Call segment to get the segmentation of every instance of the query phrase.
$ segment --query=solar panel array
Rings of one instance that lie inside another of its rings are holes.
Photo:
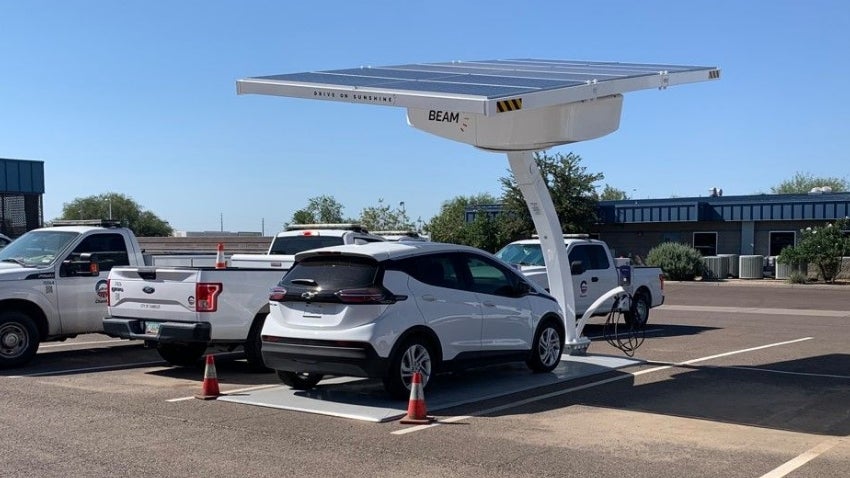
[[[503,98],[549,90],[565,88],[620,79],[658,76],[662,71],[668,74],[715,69],[711,67],[651,64],[525,59],[470,61],[355,68],[265,76],[251,79],[293,84],[329,85],[362,88],[376,88],[382,91],[417,92],[440,94],[470,95],[492,99]]]
[[[238,94],[256,94],[424,109],[430,109],[488,115],[579,102],[641,89],[662,88],[677,84],[719,79],[720,71],[713,67],[653,64],[528,59],[469,61],[354,68],[264,76],[237,80]]]

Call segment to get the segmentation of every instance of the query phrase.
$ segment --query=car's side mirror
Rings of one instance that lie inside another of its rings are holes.
[[[571,274],[576,275],[580,275],[584,273],[586,269],[585,268],[582,261],[572,261],[571,264]]]
[[[100,270],[96,254],[90,253],[82,253],[77,259],[68,259],[63,262],[61,266],[61,276],[89,277],[99,275]]]
[[[518,297],[526,295],[531,291],[531,286],[526,282],[522,281],[517,283],[515,288],[515,292]]]

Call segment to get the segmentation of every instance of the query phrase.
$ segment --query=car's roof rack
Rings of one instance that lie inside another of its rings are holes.
[[[384,230],[380,231],[373,231],[370,233],[377,235],[394,235],[410,237],[420,237],[420,235],[417,231],[409,230]]]
[[[590,235],[585,233],[583,234],[563,234],[563,238],[566,239],[589,239]],[[533,234],[532,237],[534,239],[539,239],[539,235],[537,234]]]
[[[352,223],[321,223],[319,224],[293,224],[287,225],[285,229],[286,231],[316,229],[336,229],[349,230],[362,233],[370,233],[363,225]]]
[[[79,226],[102,227],[113,228],[122,227],[122,224],[120,220],[104,219],[90,219],[86,220],[74,219],[68,220],[59,219],[52,221],[52,226]]]

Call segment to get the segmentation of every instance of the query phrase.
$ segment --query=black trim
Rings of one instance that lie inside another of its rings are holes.
[[[30,280],[51,279],[55,279],[55,272],[37,272],[39,273],[34,273],[29,275],[24,279],[26,280]]]
[[[150,342],[165,343],[200,343],[209,344],[211,340],[211,324],[207,322],[174,322],[162,321],[157,335],[145,334],[142,323],[146,320],[110,317],[106,317],[103,321],[104,334],[111,336],[127,339],[138,339]]]
[[[261,351],[264,364],[272,369],[302,373],[315,373],[379,378],[383,376],[388,365],[388,359],[380,357],[369,343],[297,339],[263,336]]]

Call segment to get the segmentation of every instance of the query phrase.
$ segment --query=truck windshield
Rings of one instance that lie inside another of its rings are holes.
[[[308,250],[339,245],[343,245],[343,238],[339,236],[325,236],[311,235],[309,236],[293,236],[277,237],[273,242],[270,249],[269,254],[292,255]]]
[[[55,259],[80,233],[65,231],[42,231],[31,231],[18,238],[0,250],[0,261],[17,263],[24,266],[45,266],[51,264]]]
[[[494,254],[497,257],[510,264],[544,266],[545,264],[540,244],[509,244]]]

